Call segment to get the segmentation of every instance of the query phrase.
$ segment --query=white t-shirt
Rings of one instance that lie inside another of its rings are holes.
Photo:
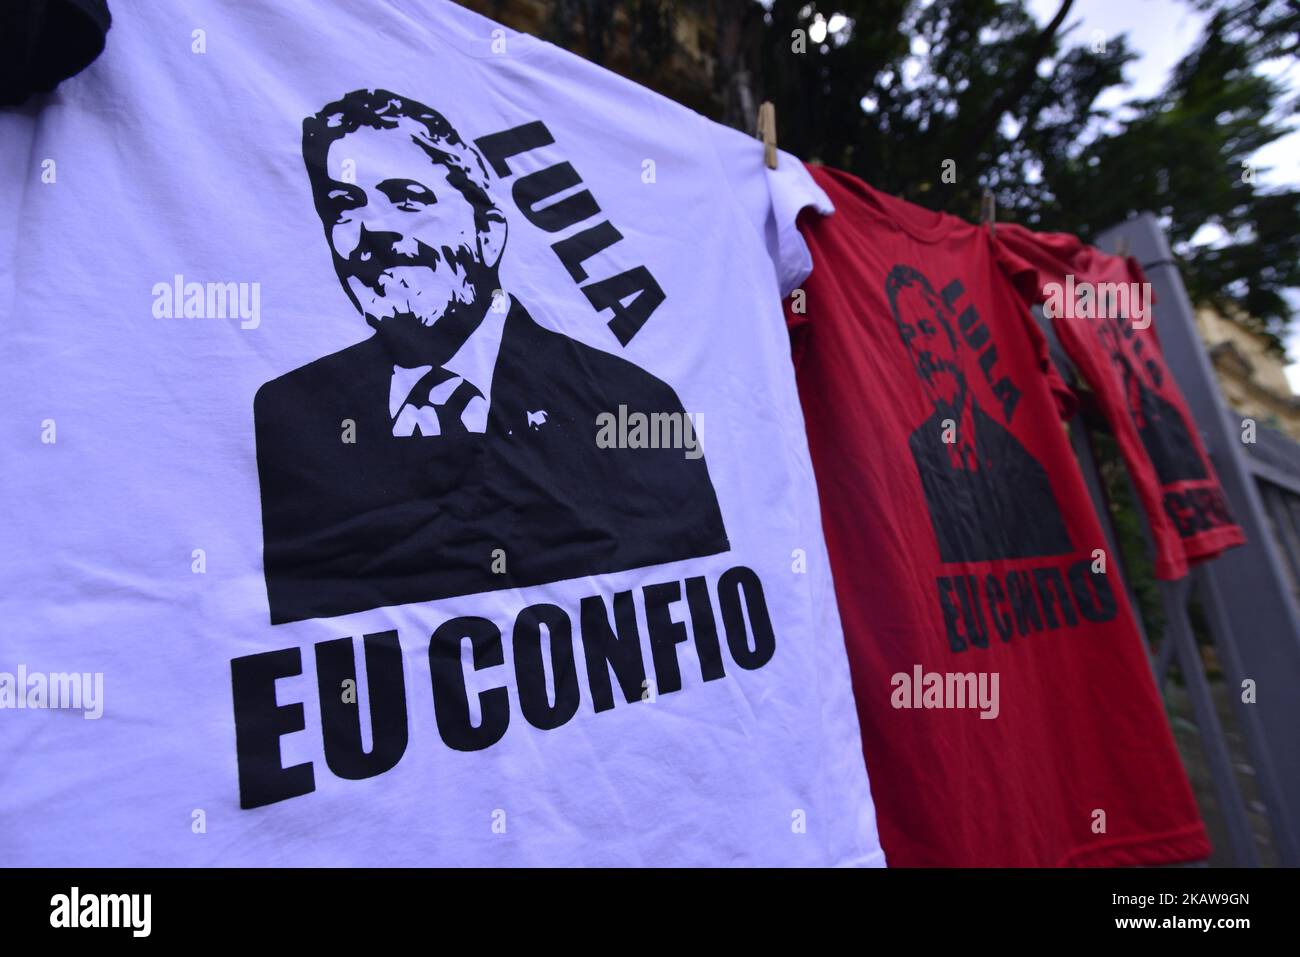
[[[289,3],[247,10],[216,2],[119,11],[103,57],[42,102],[0,117],[1,494],[8,504],[0,563],[0,740],[4,863],[34,865],[883,865],[780,302],[812,267],[793,220],[801,206],[830,204],[791,155],[769,174],[758,143],[566,52],[441,1],[355,5]]]

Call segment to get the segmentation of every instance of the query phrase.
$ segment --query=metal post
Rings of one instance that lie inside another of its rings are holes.
[[[1271,532],[1263,503],[1238,434],[1230,429],[1214,373],[1196,331],[1193,311],[1165,236],[1153,214],[1145,213],[1107,231],[1097,241],[1110,250],[1122,236],[1145,270],[1156,294],[1155,323],[1167,363],[1200,429],[1233,512],[1248,538],[1248,545],[1232,549],[1197,571],[1224,627],[1215,630],[1216,646],[1258,776],[1282,864],[1300,867],[1300,637],[1300,614],[1283,571],[1283,558]],[[1257,693],[1254,703],[1241,702],[1243,681],[1253,681]]]
[[[1276,533],[1276,537],[1287,559],[1292,576],[1291,582],[1300,582],[1300,528],[1294,524],[1287,500],[1289,495],[1270,483],[1264,482],[1261,485],[1261,495]]]
[[[1165,640],[1173,645],[1190,699],[1201,743],[1212,777],[1236,862],[1240,866],[1258,866],[1259,862],[1247,811],[1224,735],[1188,616],[1189,578],[1162,582],[1160,588],[1167,619]]]

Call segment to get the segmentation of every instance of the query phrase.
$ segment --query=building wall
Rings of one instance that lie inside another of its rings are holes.
[[[1235,411],[1282,431],[1300,442],[1300,399],[1292,392],[1285,373],[1286,359],[1269,350],[1264,339],[1249,329],[1212,309],[1202,307],[1196,314],[1198,331],[1210,354],[1224,398]]]

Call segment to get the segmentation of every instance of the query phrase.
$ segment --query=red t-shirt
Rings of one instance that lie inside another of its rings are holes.
[[[1094,392],[1117,440],[1148,518],[1156,550],[1155,576],[1166,579],[1183,577],[1189,563],[1210,558],[1246,539],[1237,525],[1183,397],[1166,366],[1151,315],[1151,287],[1135,259],[1105,254],[1068,234],[1040,234],[1010,223],[997,227],[997,244],[1006,268],[1026,279],[1017,285],[1031,302],[1042,302],[1065,351]]]
[[[987,230],[883,195],[851,175],[815,166],[809,169],[838,209],[833,216],[800,221],[815,264],[811,276],[787,303],[799,385],[884,849],[890,866],[1122,865],[1204,859],[1210,850],[1114,561],[1099,562],[1107,546],[1059,417],[1070,394],[1052,369],[1044,336],[1002,270]]]

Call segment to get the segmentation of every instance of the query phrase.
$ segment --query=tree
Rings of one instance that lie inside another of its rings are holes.
[[[1287,133],[1286,120],[1296,112],[1279,81],[1257,71],[1261,60],[1293,50],[1295,15],[1286,16],[1281,4],[1203,4],[1212,14],[1198,45],[1177,65],[1165,89],[1154,98],[1132,104],[1133,115],[1112,132],[1098,137],[1076,154],[1048,154],[1044,174],[1053,195],[1034,215],[1048,228],[1067,229],[1085,237],[1137,210],[1150,209],[1159,215],[1181,262],[1184,281],[1194,301],[1209,303],[1252,324],[1281,351],[1280,337],[1292,313],[1283,292],[1300,284],[1300,191],[1259,187],[1260,171],[1248,166],[1253,153]],[[1193,238],[1206,226],[1216,227],[1223,237],[1213,243],[1193,243]]]
[[[1086,240],[1137,211],[1156,211],[1170,236],[1191,296],[1253,322],[1278,347],[1291,313],[1284,293],[1300,285],[1300,191],[1263,188],[1260,173],[1244,165],[1257,150],[1284,135],[1297,108],[1278,79],[1260,72],[1260,64],[1300,53],[1300,6],[1289,0],[1186,0],[1209,18],[1203,34],[1158,95],[1110,112],[1097,106],[1103,93],[1123,84],[1123,67],[1136,57],[1125,37],[1080,36],[1073,0],[1062,0],[1048,23],[1039,25],[1020,0],[527,0],[464,0],[503,21],[531,30],[540,22],[547,37],[738,128],[752,130],[758,101],[775,102],[781,146],[796,155],[849,170],[881,189],[933,209],[976,219],[984,187],[995,190],[1000,216],[1042,230],[1071,232]],[[698,37],[701,47],[685,57],[683,36]]]
[[[1300,192],[1263,189],[1248,157],[1286,133],[1296,107],[1280,82],[1257,69],[1264,60],[1295,55],[1300,12],[1289,3],[1242,0],[1194,0],[1210,18],[1198,44],[1177,66],[1161,94],[1114,112],[1098,108],[1100,95],[1123,82],[1123,67],[1135,57],[1124,37],[1072,39],[1071,0],[1063,0],[1050,22],[1039,27],[1019,0],[937,0],[899,4],[834,3],[849,20],[834,36],[797,59],[784,45],[791,29],[831,20],[831,8],[775,0],[767,28],[773,36],[763,70],[765,93],[777,103],[783,147],[857,173],[877,187],[933,209],[975,218],[984,187],[995,190],[1000,218],[1018,220],[1036,229],[1071,232],[1085,239],[1141,210],[1154,210],[1169,234],[1191,296],[1253,322],[1277,347],[1291,315],[1284,291],[1300,285]],[[1192,240],[1215,230],[1221,237],[1211,244]],[[940,174],[946,168],[956,171],[951,182]]]
[[[1051,22],[1040,28],[1019,0],[937,0],[888,6],[866,3],[848,11],[847,37],[810,50],[798,68],[787,67],[788,51],[774,49],[764,71],[767,95],[776,101],[783,145],[801,155],[855,172],[878,188],[926,206],[969,217],[977,216],[983,188],[995,188],[1002,215],[1023,218],[1052,200],[1042,175],[1044,157],[1069,150],[1082,134],[1106,116],[1093,106],[1100,93],[1122,81],[1122,65],[1133,57],[1122,38],[1098,47],[1062,48],[1073,0],[1064,0]],[[772,7],[774,33],[788,34],[785,24],[776,22],[788,7],[796,24],[831,18],[815,4],[790,4],[777,0]],[[858,34],[870,34],[873,57],[863,58],[855,50]],[[955,170],[955,178],[942,177],[944,170]],[[830,96],[829,110],[818,108]]]

